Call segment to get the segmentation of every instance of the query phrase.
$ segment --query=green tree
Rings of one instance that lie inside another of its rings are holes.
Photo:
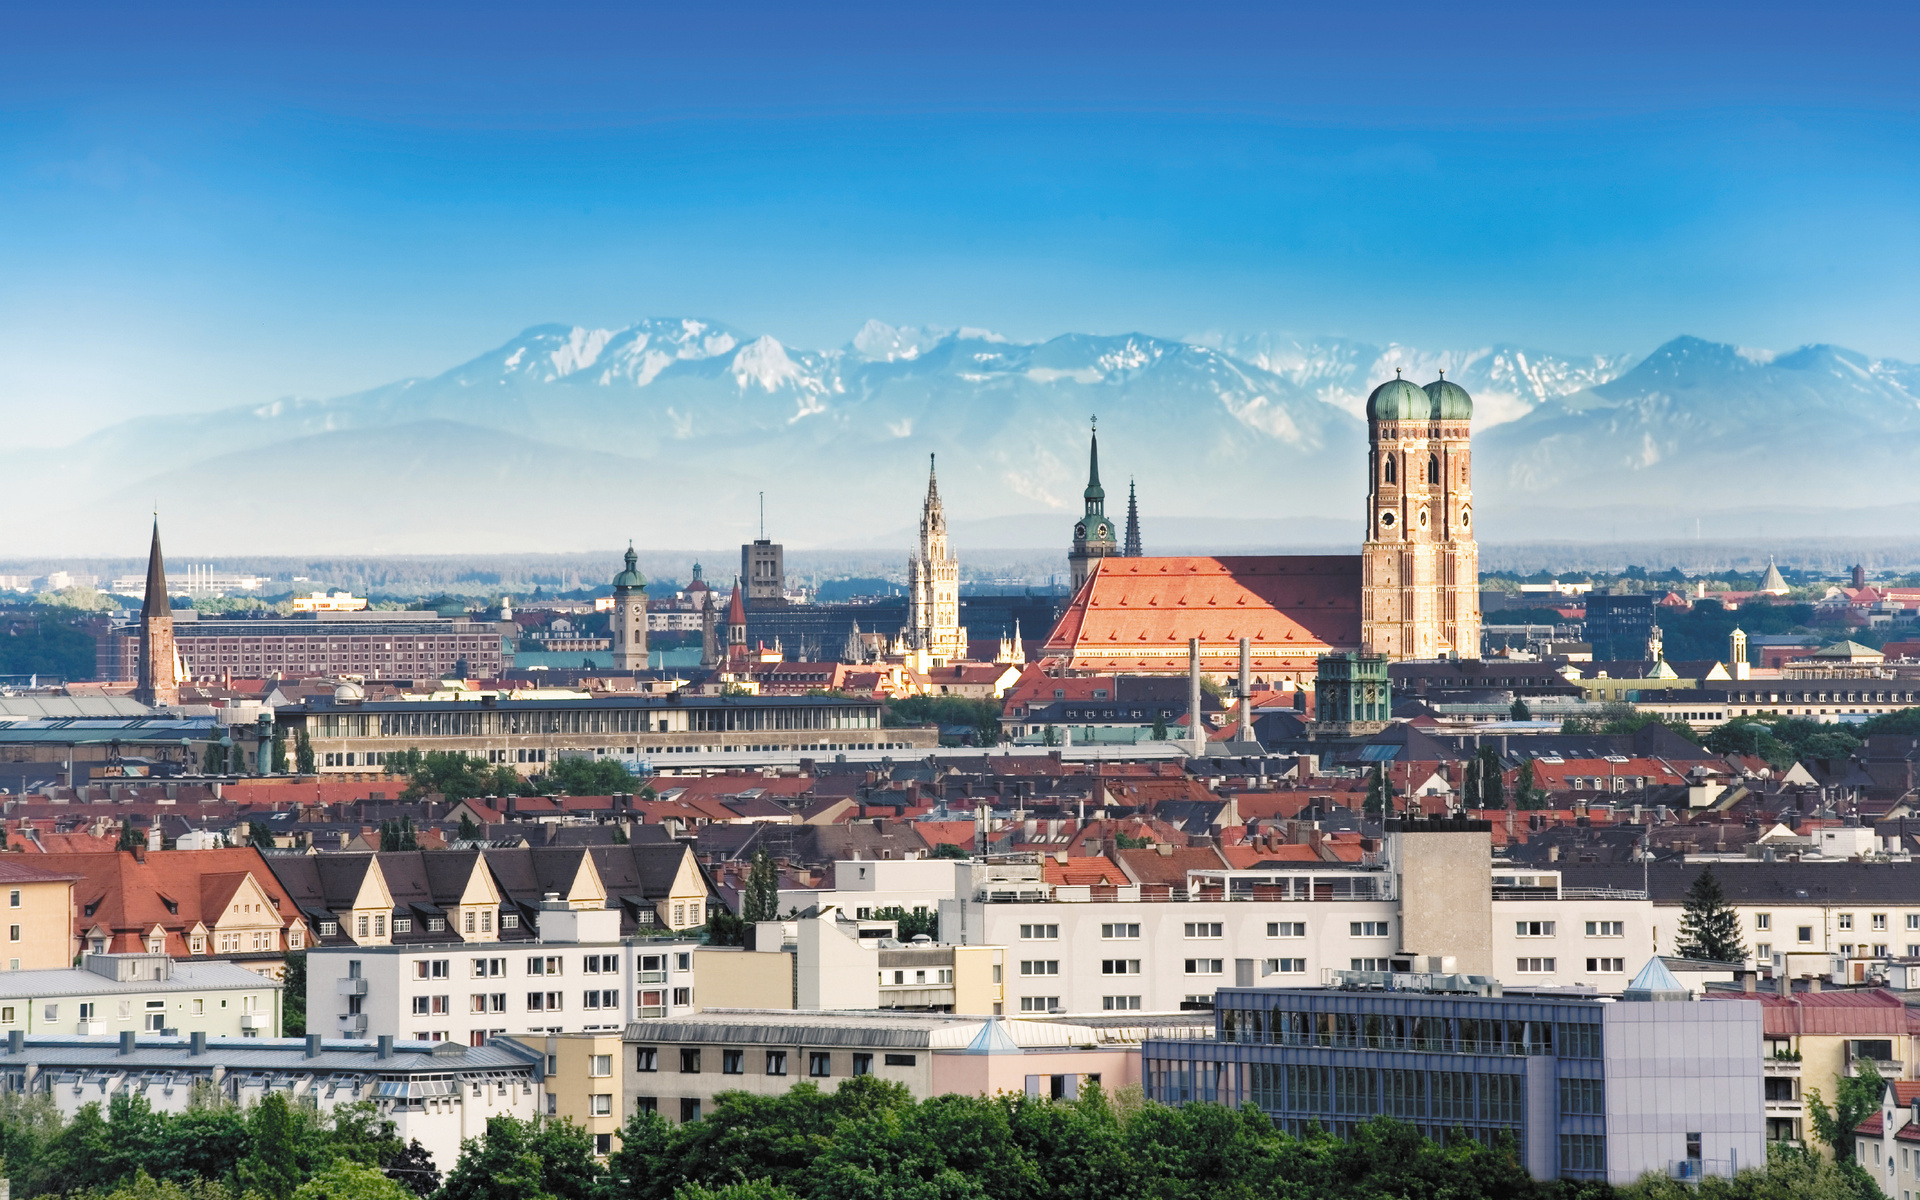
[[[1528,758],[1521,764],[1515,786],[1515,806],[1522,810],[1540,810],[1548,807],[1548,796],[1538,785],[1534,761]]]
[[[1515,697],[1510,709],[1510,716],[1513,721],[1528,721],[1532,719],[1531,711],[1523,698]]]
[[[474,821],[470,815],[462,812],[457,834],[458,839],[462,841],[473,841],[482,840],[483,834],[480,825]]]
[[[1383,764],[1377,762],[1369,781],[1368,790],[1364,803],[1364,811],[1370,815],[1392,816],[1395,794],[1394,785]]]
[[[739,946],[745,943],[745,922],[724,905],[716,903],[708,906],[706,928],[707,944],[719,946]]]
[[[336,1159],[292,1192],[293,1200],[414,1200],[416,1194],[378,1169],[341,1159]]]
[[[1706,867],[1694,880],[1685,898],[1676,950],[1684,957],[1723,962],[1740,962],[1745,956],[1738,915],[1726,901],[1723,890],[1711,867]]]
[[[313,775],[316,769],[314,752],[307,734],[303,728],[299,734],[295,750],[296,772],[301,775]]]
[[[277,728],[271,740],[271,770],[273,774],[286,774],[288,770],[287,740],[283,731]]]
[[[307,953],[303,950],[289,952],[285,959],[286,966],[282,999],[282,1024],[284,1037],[304,1037],[306,1032]]]
[[[639,780],[619,761],[612,759],[595,759],[583,757],[568,757],[550,764],[545,776],[548,787],[569,795],[584,796],[605,796],[617,793],[630,794],[636,790]]]
[[[147,843],[144,835],[135,829],[130,818],[124,818],[115,850],[128,851],[144,847]]]
[[[1168,739],[1169,730],[1164,712],[1156,711],[1152,728],[1152,740],[1159,741],[1164,741]]]
[[[227,747],[219,741],[210,741],[206,745],[201,761],[201,771],[205,774],[225,774],[227,767]]]
[[[1855,1130],[1860,1123],[1879,1111],[1885,1090],[1885,1083],[1873,1060],[1862,1059],[1855,1061],[1853,1075],[1837,1078],[1833,1105],[1829,1107],[1818,1088],[1806,1088],[1805,1095],[1808,1121],[1816,1138],[1830,1148],[1836,1159],[1850,1161],[1854,1158]]]
[[[441,1175],[431,1154],[415,1139],[382,1162],[382,1168],[388,1177],[401,1184],[418,1197],[429,1197],[440,1188]]]
[[[762,848],[755,851],[741,899],[741,919],[748,924],[775,920],[778,915],[778,879],[776,867],[766,850]]]
[[[934,846],[931,853],[931,857],[937,859],[943,859],[966,860],[972,857],[968,851],[956,843],[941,842]]]
[[[483,1138],[463,1140],[460,1156],[436,1196],[436,1200],[533,1200],[537,1197],[549,1197],[553,1200],[585,1200],[593,1193],[600,1174],[588,1133],[570,1122],[540,1118],[523,1121],[508,1115],[489,1118]]]
[[[285,1094],[275,1091],[267,1094],[255,1105],[247,1121],[249,1144],[247,1156],[239,1162],[237,1177],[242,1186],[272,1200],[287,1200],[304,1180],[298,1160],[302,1132]]]
[[[899,940],[906,941],[923,934],[938,941],[938,911],[917,911],[898,906],[875,909],[875,919],[895,921]]]
[[[1481,790],[1478,797],[1479,807],[1492,809],[1503,808],[1506,802],[1504,783],[1504,767],[1497,752],[1492,746],[1482,746],[1476,754],[1481,766],[1480,777]]]

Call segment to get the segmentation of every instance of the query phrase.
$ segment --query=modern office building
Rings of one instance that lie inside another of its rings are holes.
[[[171,614],[172,642],[183,679],[234,677],[262,678],[275,673],[287,675],[351,675],[374,679],[405,680],[453,676],[464,663],[466,678],[497,678],[505,662],[505,640],[495,622],[469,619],[445,619],[432,612],[332,611],[264,619],[228,618],[201,619],[190,609]],[[139,680],[143,627],[135,621],[111,627],[97,642],[96,677],[103,680]]]
[[[1168,1104],[1202,1101],[1259,1106],[1283,1129],[1300,1134],[1313,1124],[1345,1138],[1356,1124],[1382,1114],[1406,1121],[1438,1140],[1457,1127],[1485,1143],[1510,1134],[1529,1172],[1536,1177],[1631,1183],[1647,1172],[1691,1178],[1765,1164],[1760,1014],[1756,1003],[1695,1003],[1656,958],[1616,1000],[1570,990],[1511,991],[1484,976],[1335,972],[1333,988],[1225,988],[1216,995],[1213,1038],[1147,1040],[1142,1051],[1147,1097]]]

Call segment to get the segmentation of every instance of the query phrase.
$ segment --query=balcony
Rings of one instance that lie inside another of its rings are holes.
[[[257,1031],[267,1027],[267,1019],[264,1014],[254,1013],[243,1013],[240,1017],[240,1026],[243,1031]]]
[[[1904,1065],[1900,1060],[1882,1059],[1873,1059],[1872,1062],[1882,1079],[1904,1079]],[[1846,1063],[1845,1072],[1846,1077],[1856,1077],[1859,1073],[1857,1067],[1858,1062],[1867,1060],[1854,1059]]]
[[[1763,1062],[1763,1075],[1768,1078],[1796,1078],[1802,1075],[1802,1064],[1798,1058],[1765,1058]]]
[[[113,1031],[109,1023],[101,1021],[82,1021],[77,1024],[77,1031],[80,1036],[109,1036]]]
[[[368,982],[365,978],[353,977],[336,980],[336,994],[343,997],[364,996],[368,995]]]
[[[343,1036],[355,1037],[364,1036],[368,1028],[368,1016],[362,1012],[354,1014],[343,1014],[338,1017],[339,1030]]]
[[[667,982],[668,973],[664,970],[643,970],[638,973],[638,981],[641,985],[654,984],[663,984]]]

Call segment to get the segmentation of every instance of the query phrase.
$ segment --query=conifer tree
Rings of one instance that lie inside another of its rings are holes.
[[[1684,904],[1677,950],[1682,956],[1719,962],[1738,962],[1746,957],[1736,912],[1727,902],[1720,884],[1710,867],[1703,870],[1689,889]]]

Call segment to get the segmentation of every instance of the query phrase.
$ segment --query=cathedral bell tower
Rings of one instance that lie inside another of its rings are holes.
[[[1089,479],[1084,495],[1085,510],[1082,517],[1075,525],[1069,558],[1073,594],[1077,594],[1089,576],[1098,559],[1119,553],[1120,545],[1116,539],[1113,526],[1104,511],[1104,490],[1099,479],[1097,431],[1097,422],[1091,434]]]
[[[1466,391],[1443,377],[1423,389],[1399,377],[1376,388],[1366,403],[1370,445],[1366,536],[1362,558],[1362,643],[1366,651],[1392,659],[1479,658],[1480,623],[1476,543],[1473,529],[1470,447],[1472,400]]]

